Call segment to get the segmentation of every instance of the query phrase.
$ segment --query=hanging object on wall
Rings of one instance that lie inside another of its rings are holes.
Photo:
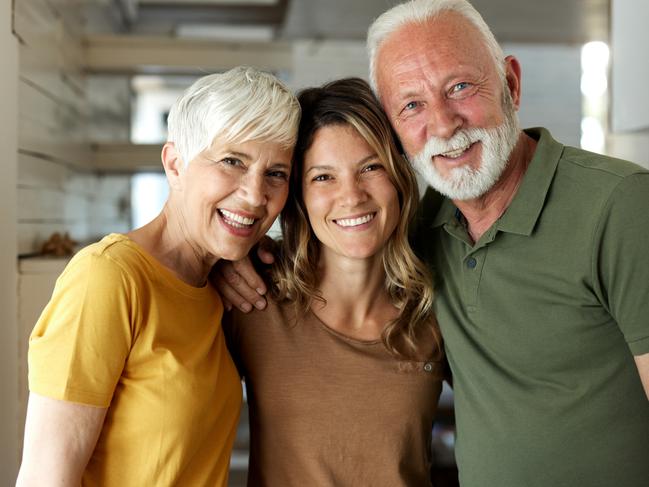
[[[78,243],[70,237],[68,232],[66,232],[62,235],[58,232],[54,232],[50,237],[43,245],[41,249],[41,255],[50,255],[58,257],[69,256],[73,254]]]

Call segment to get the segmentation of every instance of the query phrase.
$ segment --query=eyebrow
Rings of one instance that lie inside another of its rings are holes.
[[[400,103],[401,103],[408,99],[419,96],[421,92],[414,89],[409,89],[409,90],[399,94],[398,98],[397,98]]]
[[[283,162],[274,162],[271,167],[276,168],[284,168],[288,170],[292,169],[291,168],[291,165]]]
[[[303,174],[307,174],[313,170],[333,170],[334,168],[333,166],[327,165],[316,165],[311,167]],[[374,153],[373,153],[360,160],[356,163],[356,166],[359,166],[373,159],[378,159],[378,154]]]
[[[249,160],[253,158],[249,155],[249,154],[241,152],[231,150],[226,147],[226,148],[225,152],[233,156],[235,156],[243,159],[247,159]]]

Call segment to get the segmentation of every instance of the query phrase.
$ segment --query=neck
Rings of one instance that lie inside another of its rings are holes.
[[[486,193],[479,198],[468,200],[452,200],[466,219],[468,232],[474,242],[477,242],[484,233],[500,218],[510,205],[516,194],[534,154],[537,142],[522,131],[519,139],[511,154],[505,170],[496,184]]]
[[[366,259],[351,259],[325,252],[322,253],[319,265],[320,271],[319,288],[326,301],[325,305],[316,302],[313,307],[313,312],[329,326],[344,334],[360,339],[371,340],[379,338],[386,323],[391,319],[395,318],[398,312],[391,302],[385,286],[386,278],[381,256],[377,255]]]
[[[129,237],[148,252],[180,279],[193,286],[200,287],[206,284],[210,270],[219,258],[200,251],[199,247],[192,242],[188,235],[187,229],[181,213],[173,210],[173,203],[170,199],[165,205],[161,213],[148,224],[129,233]]]

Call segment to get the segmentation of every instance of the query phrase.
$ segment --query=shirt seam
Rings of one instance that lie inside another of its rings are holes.
[[[597,244],[601,239],[604,220],[607,211],[611,206],[614,198],[619,188],[628,178],[638,174],[643,174],[638,172],[633,173],[625,176],[618,175],[619,179],[613,188],[612,186],[609,194],[604,203],[600,208],[599,215],[597,223],[594,227],[591,237],[591,282],[596,289],[600,303],[612,317],[610,303],[607,301],[602,303],[604,296],[604,291],[602,288],[602,284],[597,277],[597,267],[598,261],[596,253]]]

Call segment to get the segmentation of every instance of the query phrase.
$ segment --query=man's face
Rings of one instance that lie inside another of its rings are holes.
[[[470,199],[480,196],[497,181],[517,140],[519,131],[515,113],[518,101],[518,93],[514,92],[514,99],[502,97],[508,86],[500,76],[482,35],[472,24],[457,13],[447,12],[424,24],[407,24],[388,37],[379,50],[377,61],[377,87],[384,107],[407,153],[431,185],[454,199]],[[507,63],[508,77],[517,76]]]

